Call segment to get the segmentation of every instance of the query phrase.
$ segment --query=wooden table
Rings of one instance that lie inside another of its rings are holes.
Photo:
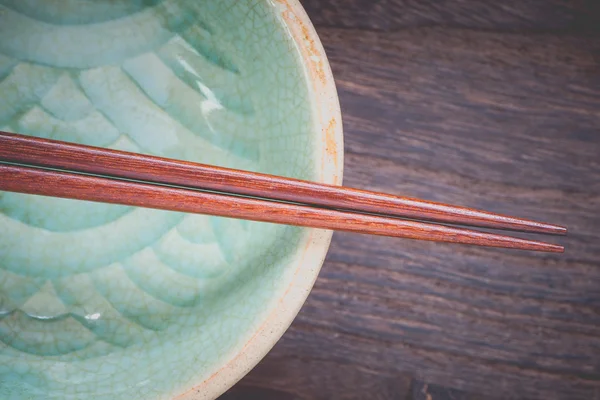
[[[565,255],[549,255],[336,233],[318,281],[296,321],[267,357],[222,399],[470,399],[481,398],[600,399],[600,1],[592,0],[417,0],[303,0],[304,4],[325,46],[338,85],[345,130],[345,185],[470,206],[569,226]]]

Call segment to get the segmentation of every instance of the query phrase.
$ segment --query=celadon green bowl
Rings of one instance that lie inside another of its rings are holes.
[[[268,352],[292,321],[310,291],[329,245],[332,232],[328,231],[130,207],[0,192],[0,399],[214,399],[243,376]],[[0,0],[0,129],[19,133],[336,184],[341,183],[343,162],[342,129],[336,92],[327,60],[315,32],[299,3],[294,0]]]

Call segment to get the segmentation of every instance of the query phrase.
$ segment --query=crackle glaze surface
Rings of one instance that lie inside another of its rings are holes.
[[[293,280],[308,247],[315,241],[312,230],[196,215],[0,192],[0,399],[170,399],[214,375],[228,359],[240,351]],[[127,0],[0,0],[0,129],[32,135],[308,179],[323,180],[321,138],[311,103],[312,90],[302,58],[279,10],[286,5],[269,1]],[[329,236],[323,235],[319,248],[325,252]]]

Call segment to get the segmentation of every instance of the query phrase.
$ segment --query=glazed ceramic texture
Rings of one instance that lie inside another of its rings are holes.
[[[0,192],[0,399],[169,399],[211,376],[244,345],[293,278],[310,230],[284,226],[196,215]],[[275,4],[269,1],[127,0],[0,0],[0,129],[20,133],[313,180],[321,161],[310,98],[311,90],[301,57]]]

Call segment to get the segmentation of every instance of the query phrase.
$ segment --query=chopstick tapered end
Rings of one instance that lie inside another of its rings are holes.
[[[542,252],[555,253],[564,253],[565,249],[564,246],[556,244],[538,241],[532,240],[523,239],[511,238],[514,244],[515,244],[514,248],[525,250],[530,250]]]
[[[557,235],[566,236],[567,234],[567,228],[562,226],[550,224],[544,224],[542,223],[538,225],[543,231],[540,233],[545,233]]]
[[[548,252],[559,253],[564,253],[565,249],[564,246],[552,244],[548,244],[547,249]]]
[[[533,221],[522,219],[510,218],[513,220],[511,221],[512,225],[509,229],[520,230],[526,232],[538,233],[563,236],[567,235],[567,228],[563,226]]]

